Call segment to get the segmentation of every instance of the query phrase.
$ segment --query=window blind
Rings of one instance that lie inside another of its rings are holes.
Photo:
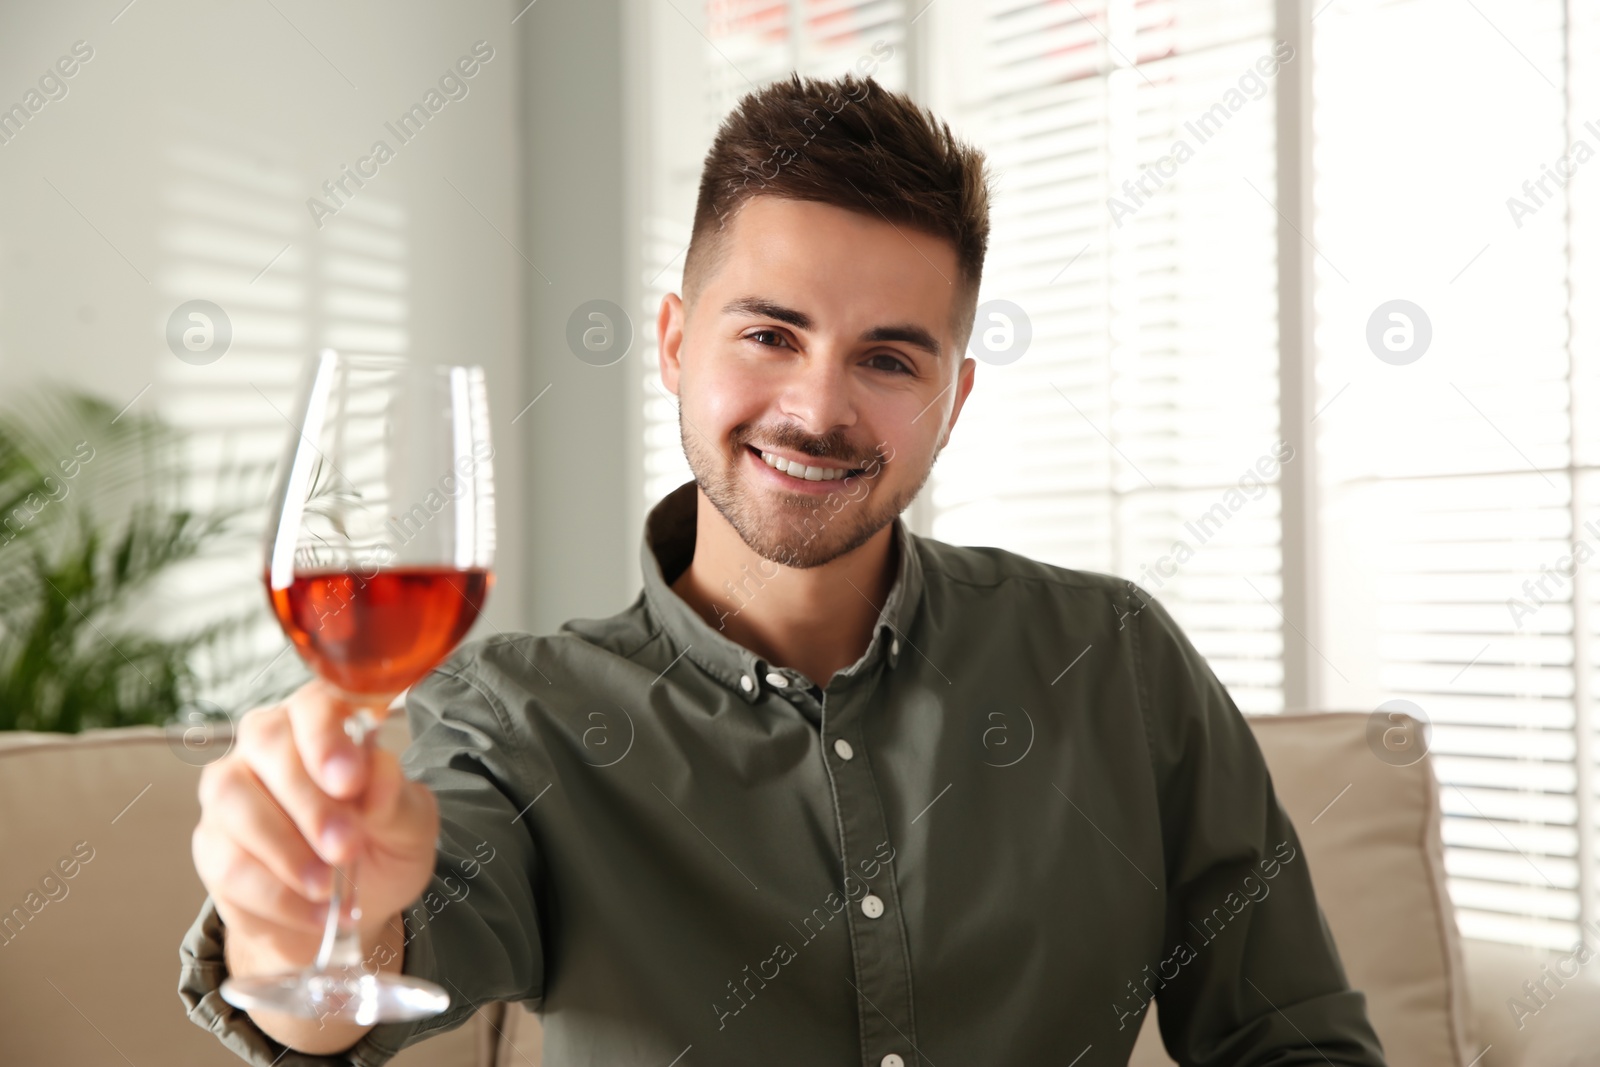
[[[1547,0],[1337,2],[1314,21],[1317,376],[1326,537],[1330,681],[1352,705],[1409,699],[1431,720],[1431,749],[1440,783],[1450,891],[1466,936],[1566,948],[1578,938],[1577,921],[1594,915],[1594,563],[1553,580],[1547,573],[1583,543],[1600,550],[1592,419],[1585,420],[1595,387],[1596,177],[1580,168],[1569,181],[1548,177],[1579,140],[1600,151],[1600,96],[1570,60],[1597,48],[1593,7]],[[1416,348],[1422,323],[1432,338],[1412,361],[1367,340],[1375,312]],[[1395,299],[1421,309],[1394,320],[1381,313]]]
[[[965,133],[987,152],[999,180],[976,334],[1003,320],[983,318],[990,301],[1011,301],[1031,323],[1031,343],[1015,362],[979,363],[973,392],[931,482],[934,536],[955,543],[996,545],[1062,566],[1113,573],[1135,580],[1170,608],[1245,711],[1279,711],[1282,696],[1277,408],[1273,78],[1284,59],[1274,53],[1272,4],[1255,0],[1202,5],[1111,0],[1069,4],[996,0],[946,35],[953,65],[978,72],[965,98],[945,102]]]

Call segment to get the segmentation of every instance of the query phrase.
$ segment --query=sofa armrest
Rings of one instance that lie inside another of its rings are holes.
[[[1594,1063],[1600,1044],[1600,951],[1586,943],[1578,950],[1556,951],[1472,940],[1462,941],[1470,992],[1473,1034],[1480,1048],[1487,1049],[1478,1067],[1576,1067]]]
[[[542,1024],[531,1002],[511,1002],[503,1004],[504,1012],[494,1067],[541,1067],[543,1062],[542,1047]]]

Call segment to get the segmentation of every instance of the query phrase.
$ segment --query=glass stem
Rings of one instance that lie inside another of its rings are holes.
[[[357,967],[362,963],[362,949],[358,924],[360,912],[354,875],[358,866],[353,855],[348,862],[335,867],[330,904],[323,935],[313,967],[313,971],[347,970]],[[344,720],[345,733],[359,748],[366,749],[367,740],[376,729],[377,722],[369,708],[364,705]]]
[[[360,914],[356,899],[356,888],[353,876],[356,866],[354,860],[346,864],[335,867],[331,901],[323,936],[313,968],[316,972],[343,971],[359,966],[362,961],[359,929],[356,921]],[[346,898],[349,904],[347,916]]]

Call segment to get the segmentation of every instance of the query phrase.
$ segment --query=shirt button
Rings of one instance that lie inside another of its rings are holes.
[[[748,675],[742,675],[740,679],[740,685],[743,690],[747,692],[751,691],[754,686],[754,680]]]
[[[892,639],[890,649],[891,656],[898,656],[899,644],[897,636],[896,638]]]
[[[869,894],[861,900],[861,909],[868,918],[876,919],[883,914],[884,906],[881,898],[874,894]]]
[[[904,1067],[904,1061],[898,1054],[890,1053],[883,1057],[881,1061],[881,1067]]]
[[[777,688],[786,688],[789,684],[789,680],[783,674],[776,672],[768,672],[765,677],[767,682]]]
[[[853,748],[844,738],[838,738],[834,743],[834,748],[840,759],[847,761],[853,758]]]

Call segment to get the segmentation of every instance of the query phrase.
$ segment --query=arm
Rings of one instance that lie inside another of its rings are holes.
[[[1127,620],[1134,628],[1146,727],[1159,796],[1168,899],[1163,959],[1157,969],[1166,983],[1157,993],[1161,1034],[1170,1055],[1186,1067],[1241,1067],[1252,1064],[1384,1067],[1381,1046],[1367,1019],[1363,994],[1350,989],[1335,946],[1318,905],[1296,833],[1275,795],[1267,768],[1253,735],[1224,686],[1165,609],[1146,592],[1130,584]]]

